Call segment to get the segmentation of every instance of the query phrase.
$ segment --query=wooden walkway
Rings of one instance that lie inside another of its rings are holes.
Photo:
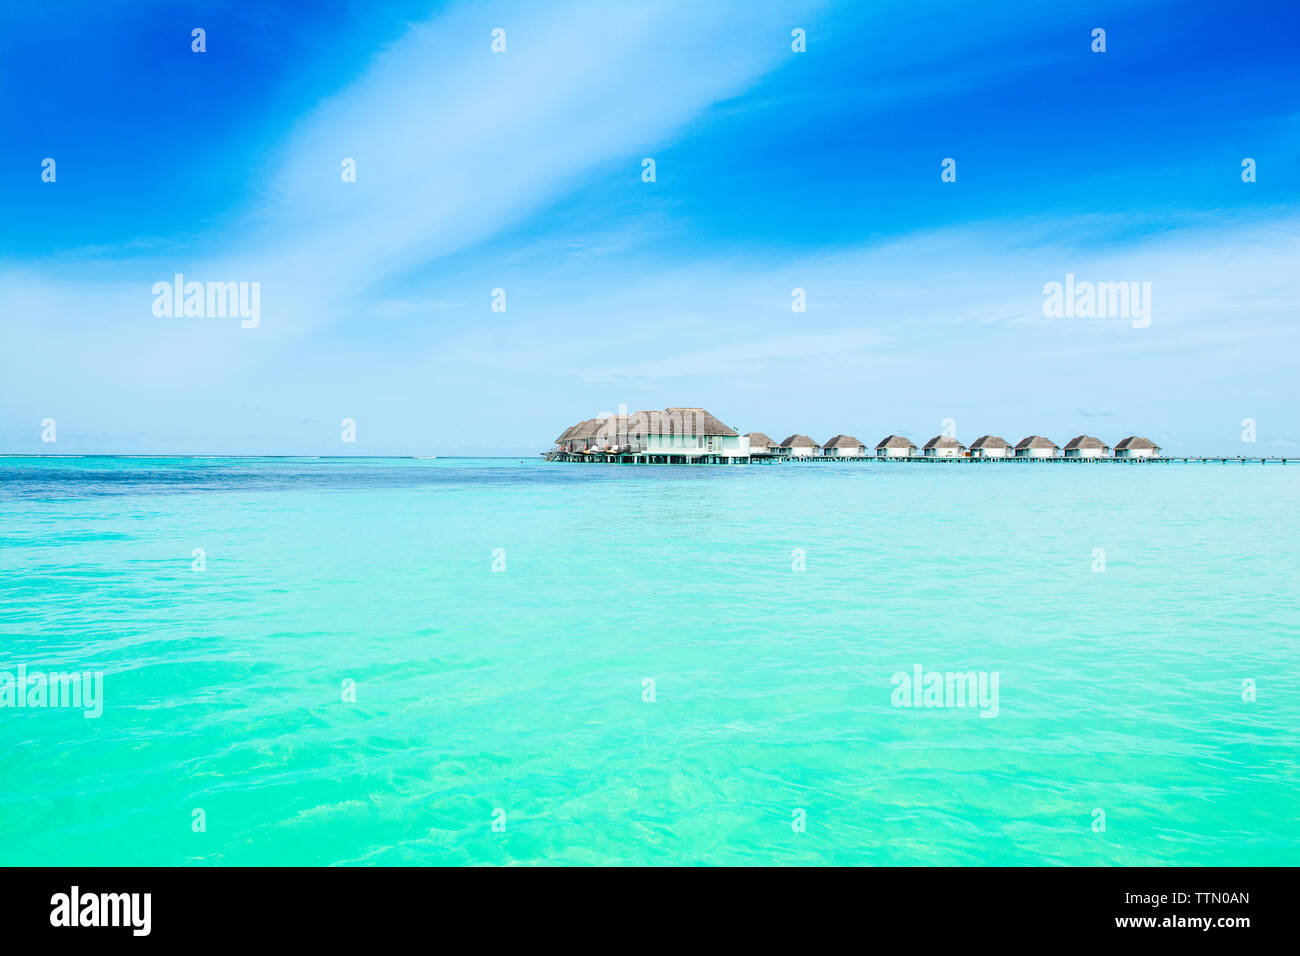
[[[548,461],[630,465],[638,464],[763,465],[776,465],[790,462],[827,464],[876,462],[884,464],[924,463],[929,464],[983,464],[1018,465],[1041,464],[1083,464],[1153,465],[1173,463],[1196,464],[1300,464],[1300,457],[1253,456],[1247,457],[1201,456],[1139,457],[1007,457],[930,457],[824,456],[798,457],[774,455],[739,457],[706,454],[702,455],[625,453],[599,453],[593,454],[554,452],[543,455]]]

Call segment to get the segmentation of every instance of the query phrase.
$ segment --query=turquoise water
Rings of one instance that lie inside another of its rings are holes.
[[[1295,864],[1300,857],[1300,676],[1298,467],[1246,465],[786,465],[774,467],[620,467],[491,460],[68,459],[0,459],[0,669],[103,671],[104,715],[91,720],[75,709],[0,708],[0,864],[82,864]],[[914,669],[999,674],[997,716],[969,707],[893,707],[891,676]],[[1257,699],[1243,701],[1243,679],[1255,681]]]

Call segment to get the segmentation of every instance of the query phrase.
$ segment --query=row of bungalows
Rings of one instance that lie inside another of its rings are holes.
[[[856,458],[869,457],[867,446],[851,435],[839,434],[821,444],[805,434],[794,434],[777,443],[762,431],[742,435],[700,407],[670,407],[662,411],[645,411],[588,419],[569,427],[556,440],[556,451],[572,454],[625,454],[680,458],[758,458],[763,457],[818,458],[823,457]],[[967,446],[951,435],[936,435],[920,449],[907,437],[893,433],[880,441],[873,450],[876,458],[906,458],[920,455],[927,458],[1065,458],[1158,458],[1161,449],[1147,438],[1132,435],[1123,439],[1112,449],[1099,439],[1086,435],[1075,436],[1062,449],[1047,437],[1035,435],[1025,437],[1014,446],[999,436],[983,435]]]
[[[921,448],[903,435],[888,435],[875,446],[874,453],[879,458],[917,457],[940,458],[1046,458],[1062,456],[1062,449],[1048,438],[1036,435],[1027,436],[1014,446],[999,436],[985,435],[979,437],[968,447],[952,436],[940,435],[933,437]],[[863,457],[868,455],[867,448],[853,436],[839,434],[820,446],[806,435],[792,435],[780,444],[773,443],[764,433],[748,433],[752,455],[774,455],[794,457]],[[1112,453],[1111,448],[1093,436],[1080,435],[1065,445],[1063,457],[1073,458],[1109,457]],[[1129,436],[1116,445],[1112,456],[1122,458],[1158,457],[1160,448],[1142,436]]]
[[[779,444],[772,441],[765,433],[751,432],[744,436],[750,441],[751,456],[773,455],[799,458],[822,457],[860,457],[865,455],[866,450],[864,445],[854,437],[841,434],[835,436],[822,445],[807,435],[797,434],[789,436]]]
[[[1047,437],[1034,435],[1024,438],[1014,446],[999,436],[982,435],[968,447],[952,436],[939,435],[929,440],[920,451],[924,457],[939,458],[963,457],[980,458],[1052,458],[1062,454],[1062,449]],[[1064,448],[1063,458],[1095,458],[1112,456],[1112,449],[1094,436],[1080,435],[1070,440]],[[1128,436],[1115,446],[1113,458],[1146,458],[1159,456],[1160,448],[1148,439],[1140,436]],[[917,447],[903,436],[890,435],[876,446],[876,457],[911,457],[917,454]]]

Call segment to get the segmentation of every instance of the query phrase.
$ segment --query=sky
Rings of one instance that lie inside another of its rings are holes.
[[[742,432],[926,440],[954,421],[957,437],[1151,437],[1169,454],[1300,455],[1300,68],[1300,11],[1294,2],[859,2],[413,3],[150,3],[5,6],[0,29],[0,454],[537,455],[570,424],[606,412],[700,405]],[[257,324],[227,315],[160,315],[154,284],[184,281],[258,284]],[[1046,287],[1072,283],[1136,283],[1150,309],[1143,315],[1048,315]]]

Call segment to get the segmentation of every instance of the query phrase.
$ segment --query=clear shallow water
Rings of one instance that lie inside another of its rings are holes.
[[[1022,466],[859,464],[735,468],[608,467],[491,460],[68,459],[0,459],[0,669],[103,670],[106,707],[98,720],[72,710],[0,709],[0,864],[813,863],[862,864],[1293,864],[1300,860],[1299,467],[1258,465]],[[891,676],[916,664],[935,670],[999,672],[999,712],[893,707]],[[807,832],[791,830],[793,808],[807,810]],[[342,702],[343,679],[357,681],[357,703]],[[191,832],[193,809],[206,811],[207,832]],[[1242,701],[1242,679],[1256,680],[1258,700]],[[656,702],[641,701],[645,677],[656,679]],[[206,549],[206,571],[192,570],[192,548]],[[1106,832],[1093,833],[1093,808],[1106,810]],[[506,833],[490,828],[496,807],[506,809]],[[792,550],[805,551],[806,571],[792,572]],[[1106,571],[1093,572],[1094,548],[1105,549]],[[505,571],[492,571],[495,548],[505,549]]]

